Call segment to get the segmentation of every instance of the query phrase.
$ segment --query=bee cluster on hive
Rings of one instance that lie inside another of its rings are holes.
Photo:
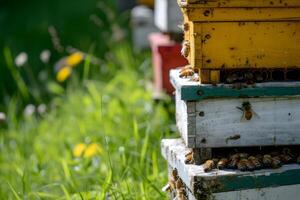
[[[239,152],[233,153],[232,152],[227,155],[216,155],[212,158],[207,160],[203,163],[202,162],[204,172],[209,172],[215,169],[221,170],[228,169],[232,169],[232,170],[236,169],[242,171],[251,171],[263,169],[275,169],[279,168],[283,165],[295,163],[300,164],[300,156],[299,152],[295,151],[294,152],[289,148],[285,147],[280,150],[264,151],[261,150],[254,153]],[[189,151],[185,156],[185,164],[195,164],[194,155],[194,151]]]

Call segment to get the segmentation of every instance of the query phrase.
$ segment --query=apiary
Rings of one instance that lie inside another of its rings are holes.
[[[276,200],[295,199],[300,196],[300,164],[295,163],[282,165],[280,168],[274,169],[262,169],[251,171],[244,171],[233,169],[214,169],[209,172],[204,172],[204,165],[185,164],[186,153],[189,151],[181,139],[164,139],[161,144],[161,149],[163,157],[168,161],[169,167],[169,180],[168,187],[164,188],[169,190],[178,199],[201,200],[203,199],[208,200],[212,199],[219,200],[242,200],[246,199],[251,200],[262,200],[269,199]]]
[[[155,0],[155,24],[162,32],[175,33],[182,33],[182,31],[179,27],[179,26],[183,21],[183,17],[178,6],[177,2],[174,0]]]
[[[170,74],[171,82],[176,90],[176,122],[180,133],[187,146],[191,148],[205,148],[228,147],[282,145],[296,145],[300,144],[300,136],[299,132],[300,126],[300,82],[270,83],[261,83],[254,86],[238,88],[234,85],[226,84],[213,85],[209,84],[203,84],[179,77],[179,69],[172,70]]]
[[[265,79],[278,81],[289,80],[300,80],[300,74],[298,70],[300,66],[300,1],[294,0],[267,1],[262,0],[178,0],[184,19],[183,25],[185,33],[182,53],[188,60],[190,65],[194,68],[199,69],[200,81],[203,83],[216,83],[225,82],[226,76],[234,71],[244,72],[245,71],[254,71],[262,73],[271,74]]]

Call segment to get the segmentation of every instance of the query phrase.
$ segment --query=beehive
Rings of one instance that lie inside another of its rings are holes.
[[[300,1],[296,0],[277,0],[273,1],[257,0],[194,0],[190,1],[178,0],[179,5],[184,16],[185,37],[186,43],[189,47],[189,52],[187,56],[190,64],[194,67],[200,69],[201,83],[220,83],[220,74],[225,71],[236,70],[283,70],[283,79],[286,78],[288,70],[300,68]],[[296,79],[300,79],[297,75]]]
[[[162,32],[173,33],[182,33],[181,29],[179,27],[183,20],[183,17],[177,4],[175,0],[155,0],[155,10],[154,8],[155,14],[155,24]]]
[[[179,70],[171,70],[170,75],[171,82],[176,90],[176,121],[179,131],[187,146],[191,148],[207,148],[230,147],[262,146],[285,145],[300,145],[300,136],[299,132],[300,126],[300,82],[290,82],[282,83],[278,82],[262,83],[258,84],[254,87],[240,88],[235,88],[234,85],[226,84],[220,84],[216,85],[208,84],[202,84],[185,79],[179,77]],[[253,117],[248,120],[242,118],[244,114],[240,109],[244,102],[249,102],[252,108]]]
[[[276,169],[263,169],[250,172],[242,172],[238,170],[221,170],[215,169],[208,173],[204,173],[202,165],[195,165],[185,164],[185,155],[189,150],[185,146],[181,139],[164,139],[161,143],[161,151],[164,158],[168,161],[169,169],[170,171],[176,169],[179,176],[184,184],[184,190],[189,200],[200,200],[204,199],[209,200],[215,199],[216,200],[263,200],[268,199],[276,200],[297,199],[300,194],[300,164],[292,164],[284,165],[280,168]]]

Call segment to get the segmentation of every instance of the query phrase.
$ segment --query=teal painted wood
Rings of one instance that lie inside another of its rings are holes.
[[[253,97],[272,96],[276,97],[281,96],[287,96],[300,95],[300,87],[261,87],[251,88],[235,89],[226,87],[196,86],[183,86],[181,89],[181,100],[192,101],[205,99],[216,98],[238,98]]]
[[[300,184],[300,169],[290,169],[290,170],[278,173],[273,173],[266,175],[261,175],[257,176],[254,172],[253,175],[241,176],[230,177],[228,176],[220,177],[219,179],[221,186],[219,190],[218,188],[216,192],[221,192],[251,189],[261,188],[272,187],[290,185]]]
[[[255,85],[255,87],[240,88],[240,89],[235,88],[234,85],[226,84],[219,84],[215,86],[208,84],[200,84],[196,82],[191,81],[187,78],[185,79],[179,77],[179,69],[175,70],[170,70],[170,80],[173,85],[175,89],[181,91],[181,100],[190,101],[195,101],[204,99],[217,98],[226,98],[255,97],[272,96],[276,97],[281,96],[289,96],[300,95],[300,82],[279,82],[259,83]]]

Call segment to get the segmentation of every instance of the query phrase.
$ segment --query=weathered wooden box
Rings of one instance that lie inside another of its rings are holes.
[[[185,154],[189,151],[181,139],[166,139],[162,140],[161,147],[162,154],[169,164],[170,169],[177,169],[178,174],[185,185],[185,191],[187,194],[189,200],[199,199],[211,200],[209,199],[220,200],[270,200],[277,200],[298,199],[300,195],[300,164],[295,164],[284,165],[278,169],[258,170],[251,172],[242,172],[238,170],[218,170],[216,169],[209,173],[205,173],[203,170],[203,166],[191,165],[184,164]]]
[[[276,145],[300,145],[300,82],[272,83],[262,83],[246,88],[234,88],[233,85],[227,84],[209,85],[191,81],[188,79],[179,78],[179,70],[171,70],[170,74],[171,82],[176,90],[176,121],[179,131],[187,146],[191,148],[206,148],[229,147],[263,146]],[[243,103],[249,102],[253,115],[250,120],[245,120],[243,117],[245,113],[241,109]]]
[[[187,51],[186,55],[189,61],[192,66],[200,69],[201,83],[220,83],[220,71],[224,71],[233,69],[246,70],[261,70],[270,69],[283,70],[286,74],[289,69],[300,68],[300,1],[296,0],[265,1],[265,0],[210,0],[188,1],[188,2],[181,0],[177,0],[184,16],[185,26],[185,41]]]
[[[183,22],[183,17],[181,13],[177,3],[176,0],[155,0],[155,23],[158,28],[162,31],[165,32],[178,33],[182,33],[182,31],[179,27]]]

